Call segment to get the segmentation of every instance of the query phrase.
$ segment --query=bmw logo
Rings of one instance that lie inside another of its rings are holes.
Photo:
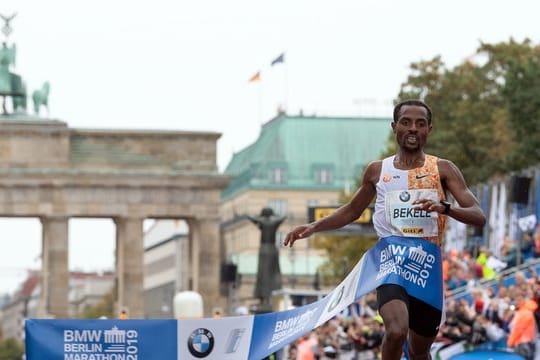
[[[400,193],[399,198],[402,202],[406,202],[410,200],[410,195],[408,191],[404,191]]]
[[[345,287],[346,286],[342,286],[338,292],[334,297],[328,308],[328,312],[331,312],[340,302],[344,293]]]
[[[214,337],[212,333],[208,329],[202,328],[198,328],[191,333],[188,339],[188,348],[190,353],[194,356],[198,358],[203,358],[207,356],[212,352],[214,345]]]

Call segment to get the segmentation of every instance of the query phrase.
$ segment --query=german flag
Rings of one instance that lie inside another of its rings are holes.
[[[249,82],[255,82],[260,80],[260,71],[256,72],[249,80]]]

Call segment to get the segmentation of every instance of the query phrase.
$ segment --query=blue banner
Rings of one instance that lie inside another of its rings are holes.
[[[443,309],[441,256],[439,247],[423,239],[398,237],[388,237],[381,240],[362,257],[355,267],[340,284],[321,300],[292,310],[263,314],[235,317],[169,320],[27,320],[25,328],[27,360],[154,360],[214,359],[225,360],[259,360],[280,349],[334,317],[360,298],[382,284],[391,283],[403,286],[412,295],[439,309]]]
[[[28,360],[50,360],[54,359],[73,360],[127,360],[150,359],[177,359],[177,320],[171,320],[40,320],[27,320],[25,325],[26,339],[26,355]]]

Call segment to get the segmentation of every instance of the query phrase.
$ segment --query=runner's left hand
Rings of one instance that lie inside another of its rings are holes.
[[[438,213],[442,213],[444,211],[445,207],[439,202],[432,199],[418,199],[413,202],[413,205],[418,205],[414,207],[414,208],[418,210],[422,210],[430,212],[434,211]]]

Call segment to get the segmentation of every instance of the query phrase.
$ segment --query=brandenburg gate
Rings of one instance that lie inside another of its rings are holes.
[[[26,109],[26,90],[21,77],[8,69],[15,59],[15,47],[8,47],[5,41],[0,51],[0,96],[4,97],[0,119],[0,217],[38,217],[42,225],[42,268],[40,302],[40,316],[67,317],[69,280],[68,257],[68,220],[73,217],[112,218],[116,225],[116,309],[127,309],[131,318],[143,318],[143,286],[144,266],[143,221],[147,218],[185,219],[189,226],[189,243],[190,249],[188,278],[189,290],[200,292],[204,299],[206,313],[214,306],[223,306],[225,302],[219,292],[219,272],[221,257],[218,211],[221,191],[228,185],[228,178],[218,173],[216,162],[216,143],[221,134],[209,132],[73,129],[61,121],[39,117],[39,106],[47,106],[48,84],[38,96],[33,96],[35,115],[28,115]],[[7,17],[2,16],[6,22],[3,31],[6,38],[11,31]],[[6,102],[10,97],[12,105]]]
[[[190,261],[188,280],[191,290],[200,292],[205,300],[205,308],[224,305],[219,293],[220,241],[218,211],[221,191],[228,183],[227,178],[218,174],[216,163],[216,144],[219,134],[213,133],[166,131],[124,131],[71,129],[63,122],[51,120],[10,119],[2,115],[0,119],[0,217],[39,217],[42,225],[42,302],[44,316],[66,317],[68,313],[68,221],[70,217],[113,218],[116,225],[116,253],[117,299],[118,306],[127,308],[131,318],[143,317],[143,219],[148,218],[168,218],[185,219],[189,226]]]

